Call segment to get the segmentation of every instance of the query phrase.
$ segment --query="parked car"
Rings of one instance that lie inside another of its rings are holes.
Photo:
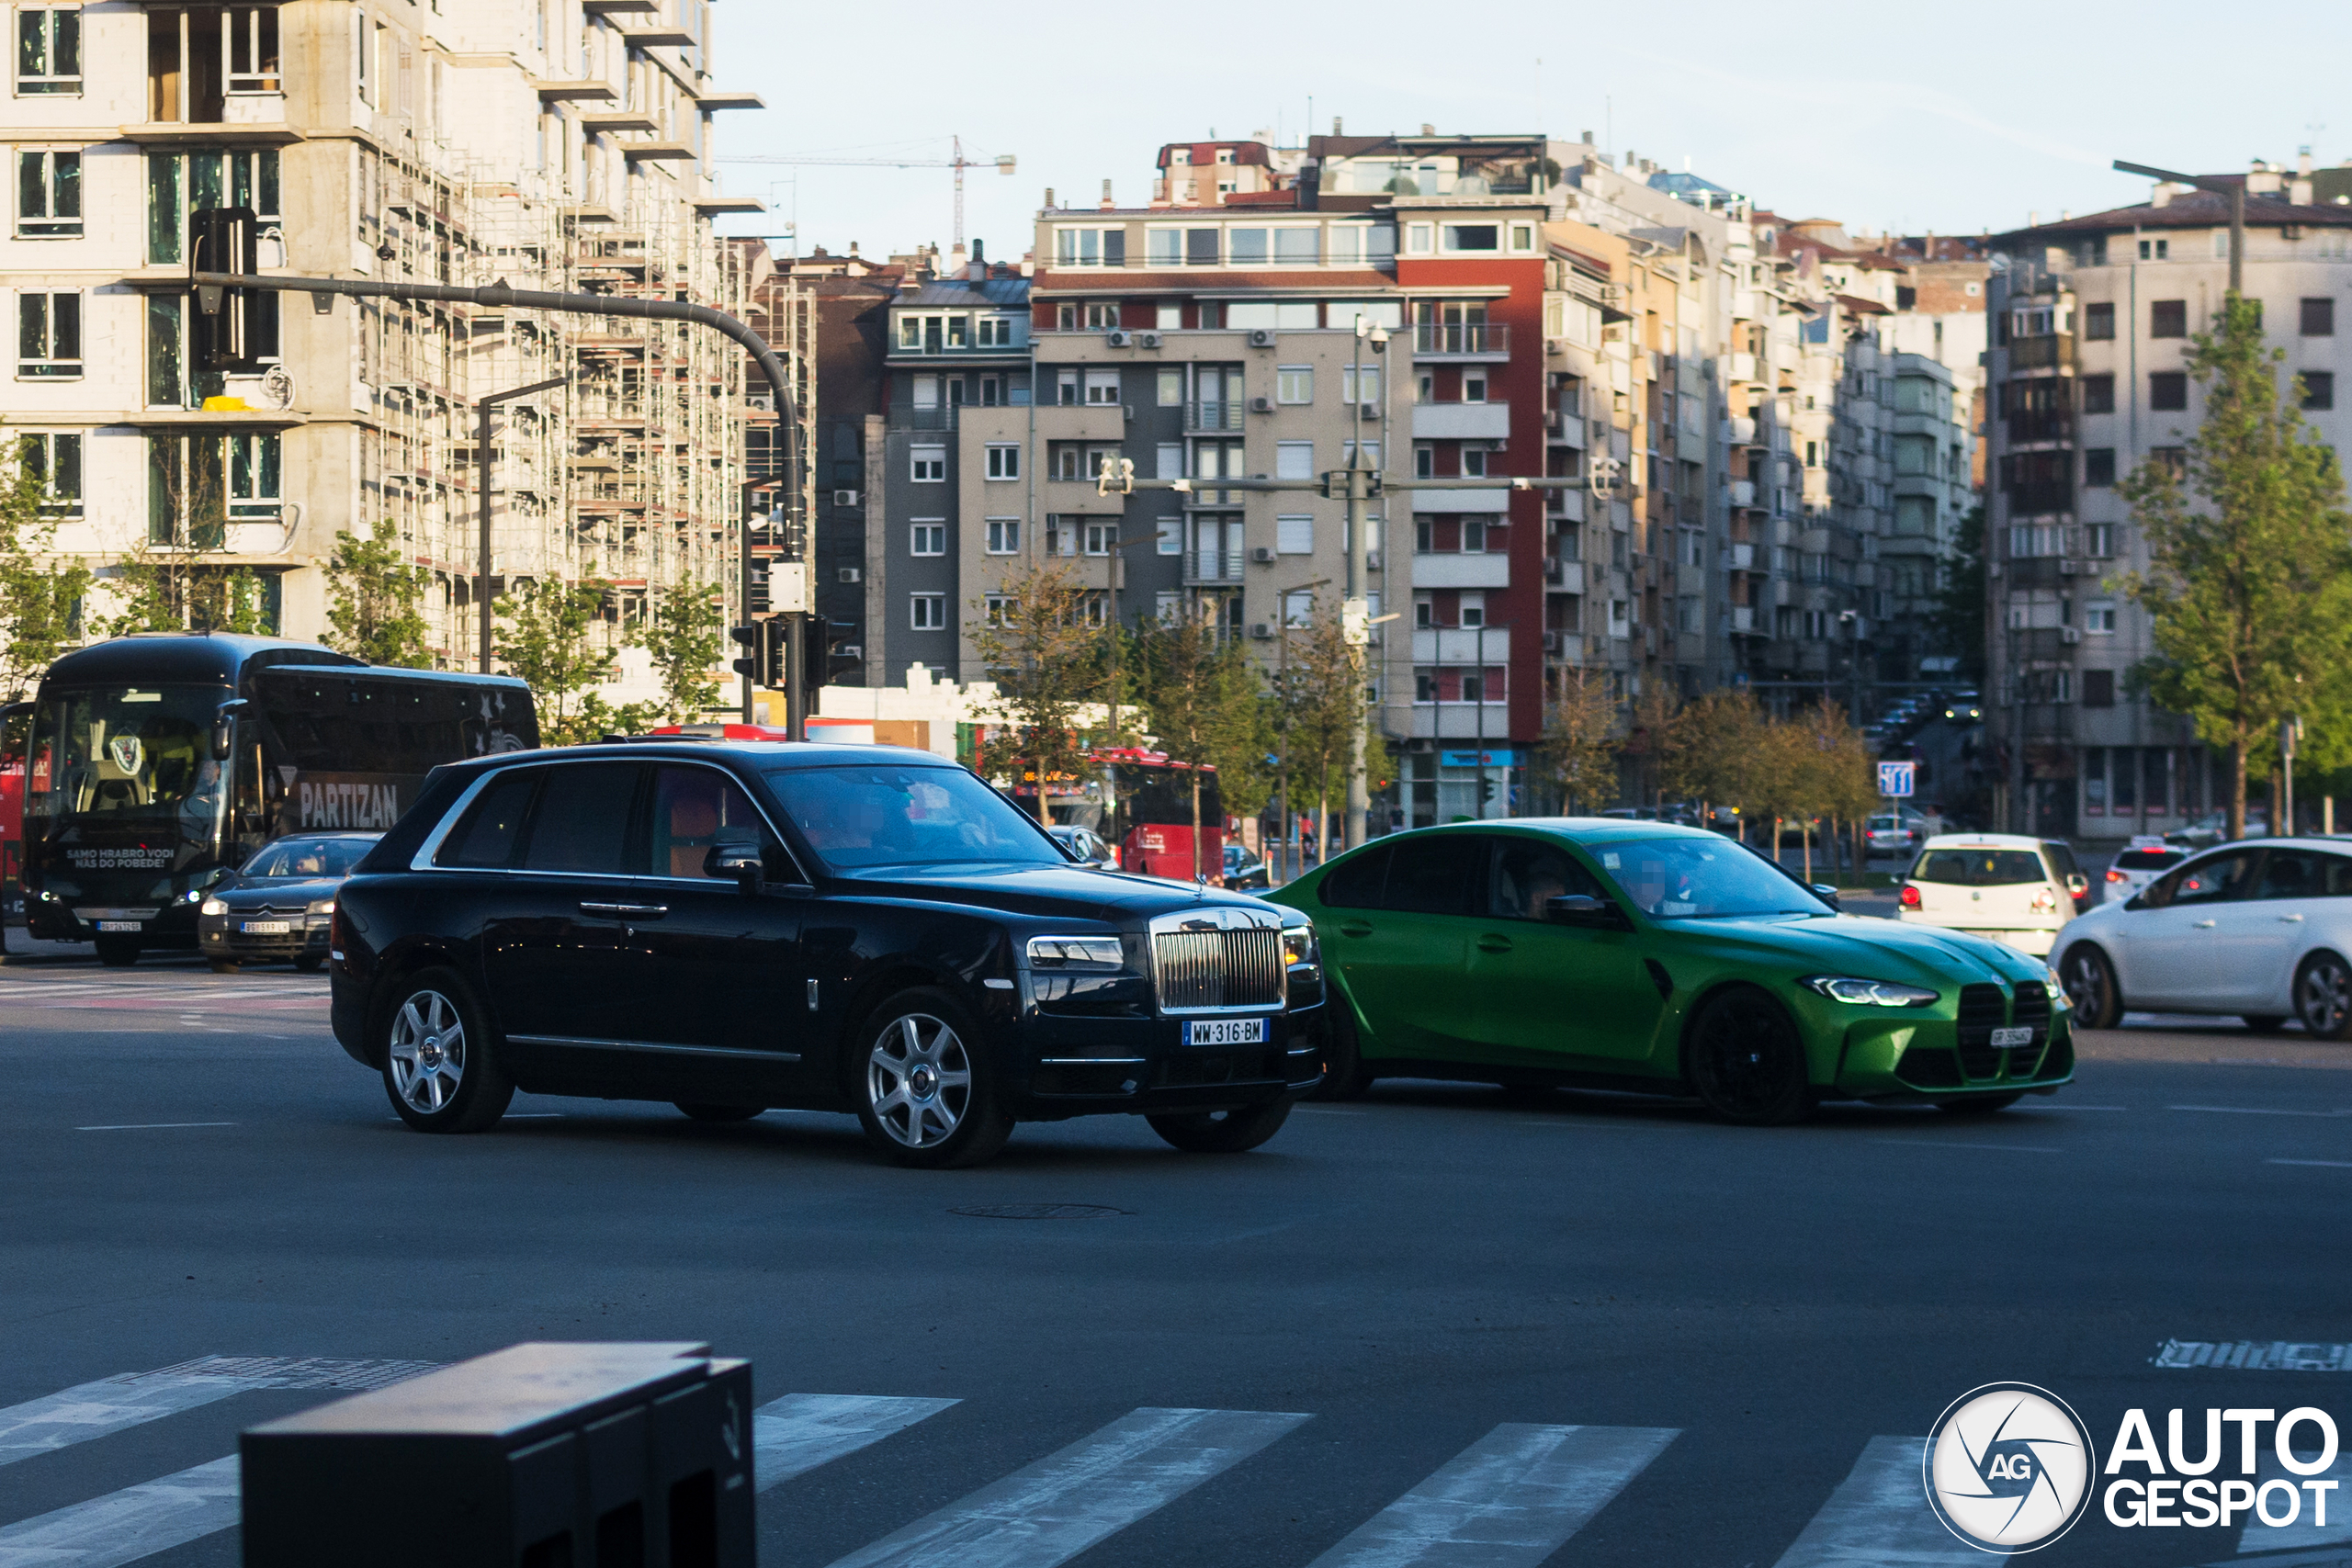
[[[970,1166],[1001,1148],[1017,1121],[1135,1111],[1179,1149],[1233,1153],[1263,1144],[1317,1078],[1321,971],[1311,919],[1254,897],[1075,867],[1040,826],[973,774],[926,751],[876,746],[651,740],[496,756],[446,767],[343,887],[334,916],[331,967],[334,1034],[350,1055],[381,1075],[396,1114],[420,1132],[478,1132],[498,1122],[514,1090],[673,1102],[699,1121],[735,1122],[775,1106],[855,1113],[872,1147],[910,1166]]]
[[[1096,871],[1116,869],[1116,859],[1109,845],[1089,829],[1072,826],[1052,826],[1046,831],[1080,863]]]
[[[1229,890],[1250,890],[1264,889],[1270,886],[1270,868],[1262,857],[1240,843],[1228,840],[1223,847],[1223,884]]]
[[[2073,1072],[2071,1036],[2048,967],[2008,948],[1963,933],[1850,917],[1759,854],[1709,831],[1644,821],[1562,818],[1440,826],[1381,839],[1273,893],[1271,899],[1311,916],[1327,942],[1333,998],[1323,1096],[1340,1099],[1387,1075],[1526,1085],[1577,1084],[1696,1096],[1721,1118],[1747,1124],[1794,1122],[1824,1099],[1929,1100],[1954,1110],[1996,1110],[2030,1090],[2055,1090]]]
[[[2187,824],[2184,828],[2169,831],[2165,836],[2167,842],[2190,850],[2208,848],[2229,839],[2227,810],[2214,810]],[[2249,808],[2245,823],[2245,838],[2268,837],[2267,812]]]
[[[2088,886],[2066,843],[2016,835],[1974,833],[1940,835],[1928,840],[1898,891],[1897,920],[1969,931],[2041,957],[2050,953],[2058,932],[2076,913],[2076,899],[2087,897]]]
[[[2160,836],[2135,837],[2125,850],[2120,852],[2104,873],[2101,903],[2122,903],[2129,900],[2167,871],[2184,862],[2191,852],[2185,848],[2169,844]]]
[[[1920,813],[1905,808],[1871,817],[1866,822],[1867,848],[1871,853],[1909,854],[1918,848],[1925,836],[1920,825]]]
[[[215,972],[231,974],[248,962],[289,962],[299,970],[314,973],[326,963],[332,918],[339,887],[382,835],[375,831],[299,835],[272,841],[249,857],[232,876],[213,887],[199,905],[198,948]]]
[[[2066,929],[2057,967],[2083,1027],[2109,1028],[2129,1010],[2240,1016],[2256,1032],[2273,1031],[2292,1016],[2315,1038],[2334,1041],[2352,1036],[2352,861],[2346,843],[2324,839],[2283,839],[2227,845],[2188,858],[2124,902],[2104,904]]]

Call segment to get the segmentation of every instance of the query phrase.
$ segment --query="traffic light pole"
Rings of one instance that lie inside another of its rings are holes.
[[[785,482],[780,477],[747,479],[741,486],[739,572],[739,608],[743,623],[751,626],[753,577],[752,525],[755,514],[753,499],[758,491]],[[756,679],[753,670],[744,669],[741,678],[741,722],[747,725],[756,723],[754,691]],[[797,705],[787,690],[787,726]]]
[[[497,404],[565,385],[566,378],[555,378],[479,399],[476,468],[479,513],[478,580],[477,599],[479,616],[479,672],[485,675],[492,673],[494,622],[492,592],[493,541],[492,486],[492,460],[491,453],[492,408]]]

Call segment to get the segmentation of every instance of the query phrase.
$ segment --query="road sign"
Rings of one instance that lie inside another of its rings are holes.
[[[1909,798],[1915,794],[1917,762],[1909,761],[1882,761],[1877,764],[1879,791],[1882,795],[1892,798]]]

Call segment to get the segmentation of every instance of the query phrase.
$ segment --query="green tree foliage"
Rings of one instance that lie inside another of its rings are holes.
[[[1160,749],[1176,761],[1216,767],[1223,807],[1228,815],[1255,816],[1266,800],[1272,705],[1264,694],[1256,668],[1240,644],[1221,632],[1208,605],[1195,605],[1162,620],[1144,623],[1131,637],[1128,664],[1134,672],[1137,696]],[[1195,874],[1220,874],[1222,867],[1202,864],[1201,803],[1196,773],[1193,798]]]
[[[1288,761],[1289,804],[1295,812],[1312,803],[1317,814],[1318,835],[1328,831],[1333,799],[1344,803],[1355,735],[1365,735],[1367,784],[1375,791],[1394,775],[1394,765],[1382,737],[1371,723],[1361,650],[1346,644],[1339,604],[1317,595],[1304,626],[1283,628],[1288,642],[1278,666],[1268,671],[1276,748]]]
[[[101,620],[100,627],[108,637],[146,631],[206,631],[263,636],[272,632],[261,578],[248,567],[223,568],[187,558],[183,553],[142,542],[109,564],[100,577],[115,599],[117,613]]]
[[[2267,773],[2275,760],[2278,726],[2291,714],[2305,717],[2315,766],[2340,764],[2351,740],[2352,526],[2333,451],[2301,420],[2301,381],[2290,398],[2279,395],[2283,351],[2266,346],[2257,304],[2232,295],[2218,329],[2194,337],[2185,361],[2204,393],[2205,419],[2187,444],[2184,467],[2144,464],[2120,487],[2148,545],[2150,570],[2125,574],[2120,589],[2152,612],[2154,653],[2133,675],[2156,703],[2191,718],[2201,739],[2231,754],[2230,832],[2244,835],[2248,772]]]
[[[43,483],[32,466],[30,443],[13,443],[0,461],[0,702],[15,702],[26,696],[50,663],[78,642],[81,605],[94,578],[88,567],[52,558],[56,523],[46,512]]]
[[[647,617],[629,629],[628,642],[646,649],[665,694],[664,716],[673,723],[695,722],[720,701],[720,685],[716,669],[724,645],[722,595],[716,585],[682,584],[666,592]]]
[[[593,579],[571,585],[557,580],[523,581],[519,592],[500,596],[493,607],[505,624],[494,651],[508,673],[525,682],[532,692],[544,743],[553,745],[590,744],[608,732],[640,730],[660,719],[659,704],[611,705],[593,689],[615,674],[613,657],[597,632],[610,594],[610,584]]]
[[[1617,758],[1623,745],[1619,705],[1610,693],[1608,674],[1579,666],[1561,670],[1557,689],[1546,707],[1543,735],[1532,751],[1531,781],[1542,792],[1557,795],[1569,814],[1591,815],[1615,802],[1621,791],[1621,776]]]
[[[1003,719],[978,747],[978,772],[1022,784],[1034,776],[1039,788],[1032,807],[1044,818],[1045,786],[1052,776],[1074,777],[1087,766],[1079,709],[1102,687],[1103,637],[1088,621],[1089,594],[1071,568],[1048,561],[1027,565],[1008,576],[995,594],[973,604],[972,644],[998,688],[998,709]]]
[[[340,530],[326,569],[329,593],[327,646],[380,665],[428,669],[435,663],[427,645],[429,626],[420,608],[426,582],[425,570],[403,558],[394,522],[381,518],[366,539]]]
[[[1694,699],[1675,715],[1661,746],[1660,764],[1662,790],[1672,797],[1700,801],[1703,807],[1724,806],[1740,808],[1745,816],[1749,799],[1757,794],[1761,750],[1769,718],[1748,693],[1735,689],[1716,689]]]

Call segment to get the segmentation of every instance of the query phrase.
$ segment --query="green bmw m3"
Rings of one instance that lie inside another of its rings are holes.
[[[1956,1111],[1990,1111],[2069,1082],[2075,1063],[2067,1000],[2044,964],[2013,949],[1955,931],[1849,916],[1758,854],[1713,832],[1652,822],[1557,818],[1470,823],[1420,829],[1372,841],[1270,896],[1313,917],[1342,1007],[1330,1008],[1324,1096],[1346,1097],[1377,1076],[1400,1076],[1528,1085],[1577,1085],[1696,1097],[1723,1119],[1753,1125],[1795,1122],[1826,1099],[1930,1102]]]

